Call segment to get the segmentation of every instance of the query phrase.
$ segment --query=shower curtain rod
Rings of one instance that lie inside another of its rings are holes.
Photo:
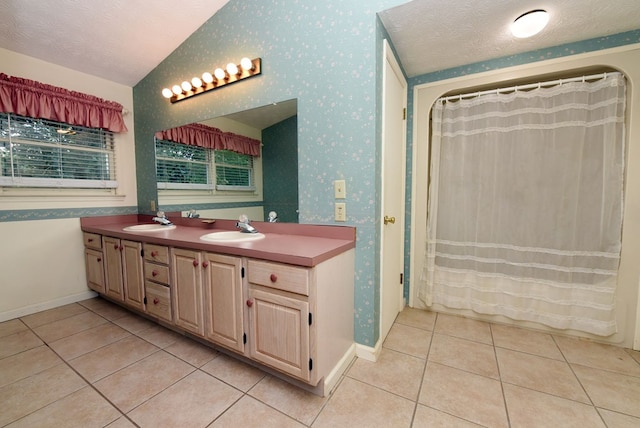
[[[518,85],[510,87],[494,89],[450,96],[442,97],[437,100],[437,102],[443,102],[455,100],[461,100],[467,98],[473,98],[485,95],[494,94],[499,94],[505,92],[512,92],[520,90],[524,90],[561,85],[565,83],[576,82],[584,82],[586,81],[603,79],[608,76],[620,72],[605,72],[602,73],[571,78],[559,79],[545,82],[531,83],[533,84]]]

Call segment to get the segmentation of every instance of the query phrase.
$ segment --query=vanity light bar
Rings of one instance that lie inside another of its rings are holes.
[[[244,57],[239,64],[229,63],[224,69],[220,68],[215,69],[213,74],[207,72],[203,73],[201,77],[195,77],[188,81],[184,81],[180,84],[173,85],[171,88],[163,88],[162,95],[173,103],[180,101],[193,96],[237,82],[244,79],[256,76],[261,74],[261,58],[251,59]]]

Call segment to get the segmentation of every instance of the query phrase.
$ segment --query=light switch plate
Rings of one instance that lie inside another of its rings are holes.
[[[334,183],[334,188],[335,198],[338,199],[345,199],[346,197],[346,185],[345,180],[335,180]]]
[[[346,204],[344,203],[335,203],[335,221],[344,222],[346,221]]]

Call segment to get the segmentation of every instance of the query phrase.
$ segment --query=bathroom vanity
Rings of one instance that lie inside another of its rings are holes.
[[[172,218],[176,227],[166,228],[154,227],[150,216],[140,215],[81,218],[85,250],[87,285],[102,296],[163,325],[259,366],[272,373],[319,395],[326,395],[331,391],[355,355],[353,332],[355,227],[269,223],[252,223],[263,236],[236,233],[235,221],[223,220],[208,223],[198,219]]]

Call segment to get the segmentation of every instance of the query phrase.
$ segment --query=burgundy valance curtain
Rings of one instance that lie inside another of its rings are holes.
[[[255,139],[229,132],[224,132],[219,129],[201,124],[191,124],[156,132],[155,137],[161,140],[166,140],[188,145],[192,145],[217,150],[228,150],[256,157],[260,157],[260,148],[261,142]]]
[[[27,79],[10,76],[0,72],[0,112],[12,113],[23,116],[52,120],[78,126],[105,129],[116,133],[128,131],[122,116],[123,105],[115,102],[104,100],[94,96],[77,92]]]

